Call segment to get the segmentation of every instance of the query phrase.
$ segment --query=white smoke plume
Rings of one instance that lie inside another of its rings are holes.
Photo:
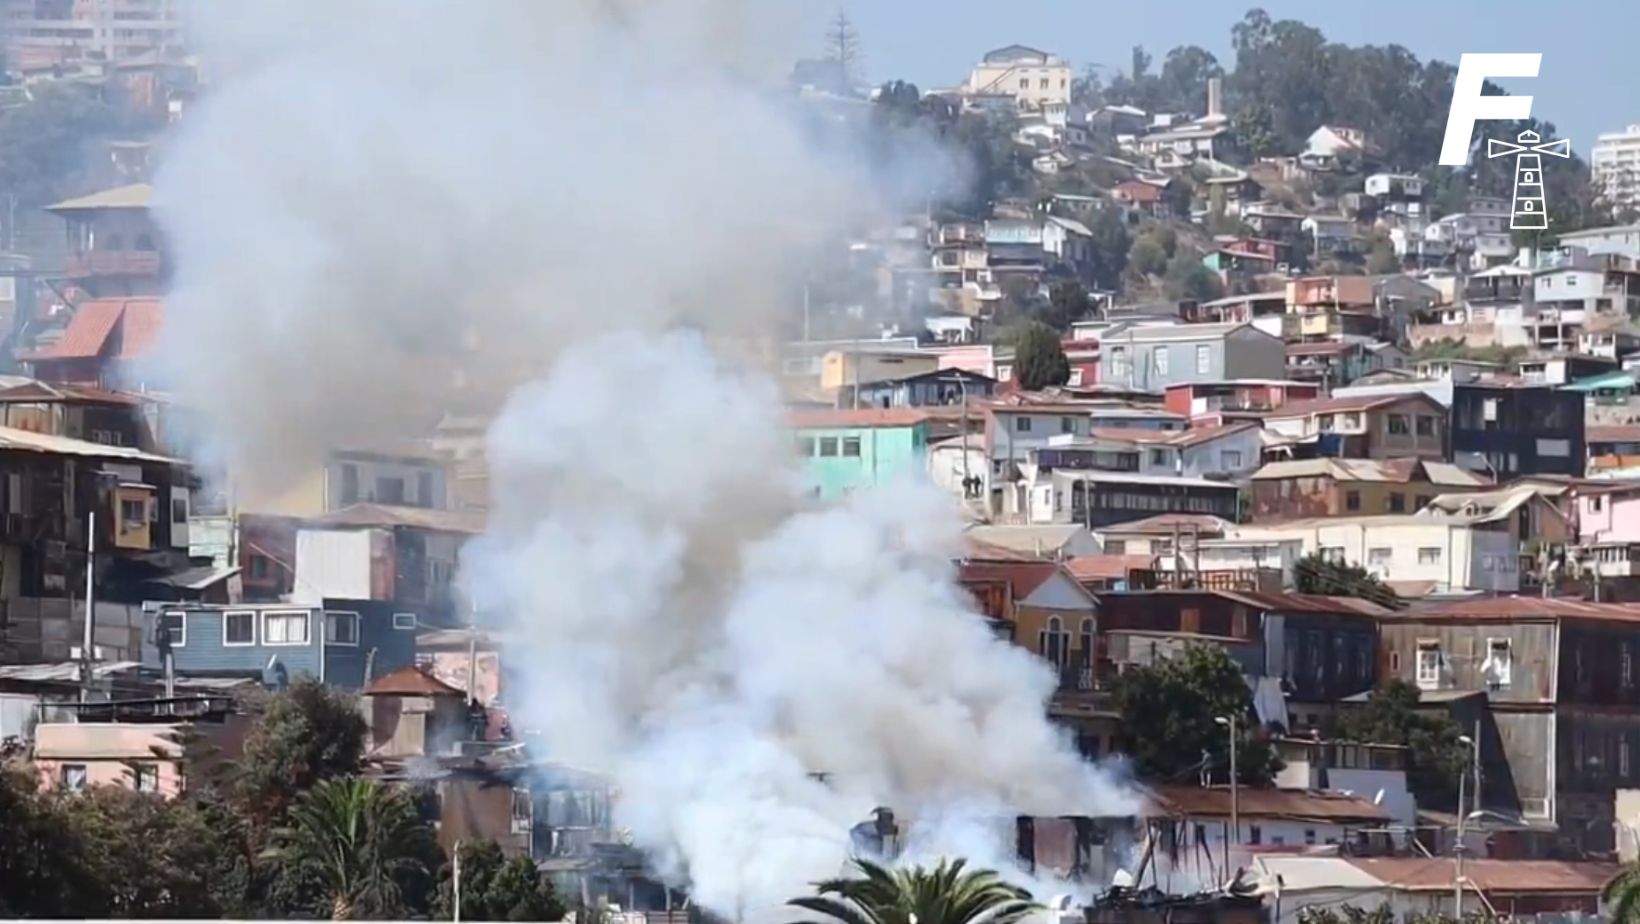
[[[667,877],[722,914],[756,918],[843,867],[851,828],[879,804],[935,819],[976,804],[1023,814],[1121,814],[1132,808],[1124,791],[1078,759],[1042,713],[1056,678],[1029,654],[994,638],[951,578],[959,527],[947,498],[911,480],[828,509],[806,509],[778,398],[769,381],[718,354],[713,345],[765,330],[803,252],[893,205],[847,153],[816,146],[765,79],[797,54],[775,4],[729,0],[404,2],[396,0],[243,0],[205,6],[201,40],[217,84],[178,133],[158,185],[163,219],[179,260],[158,370],[210,427],[209,453],[243,482],[276,486],[336,444],[412,434],[450,400],[450,376],[479,393],[512,391],[491,431],[492,525],[464,556],[462,584],[486,617],[510,621],[528,643],[504,656],[527,670],[507,699],[518,727],[540,729],[548,758],[612,774],[621,793],[617,817]],[[919,853],[1006,857],[981,824],[914,827]]]

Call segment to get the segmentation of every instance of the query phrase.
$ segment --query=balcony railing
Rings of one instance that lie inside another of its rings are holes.
[[[1095,672],[1092,666],[1076,665],[1061,667],[1060,690],[1065,691],[1087,692],[1095,690]]]
[[[65,262],[65,276],[72,278],[103,276],[160,276],[162,262],[160,254],[155,251],[89,251],[71,255]]]

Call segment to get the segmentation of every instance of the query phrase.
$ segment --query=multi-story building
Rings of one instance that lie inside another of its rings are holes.
[[[1402,612],[1380,622],[1380,643],[1386,655],[1387,672],[1449,702],[1470,695],[1485,705],[1465,721],[1479,723],[1480,808],[1520,815],[1528,821],[1553,825],[1576,852],[1599,852],[1613,849],[1615,789],[1640,786],[1640,691],[1634,667],[1640,648],[1640,608],[1626,604],[1601,604],[1554,598],[1511,597],[1460,600]]]
[[[971,71],[964,89],[964,96],[1004,96],[1012,98],[1021,110],[1042,110],[1055,105],[1064,106],[1070,103],[1072,74],[1069,63],[1053,54],[1026,46],[1017,44],[996,49],[986,53],[982,59]]]
[[[1337,397],[1290,403],[1266,417],[1266,427],[1273,433],[1290,438],[1316,441],[1322,455],[1336,455],[1350,458],[1385,460],[1408,457],[1439,459],[1446,455],[1447,411],[1434,399],[1420,392],[1398,394]]]
[[[0,0],[0,48],[11,69],[34,70],[82,61],[117,62],[152,53],[167,57],[179,55],[185,48],[185,0]]]
[[[1554,474],[1581,477],[1586,468],[1584,396],[1577,392],[1565,391],[1546,385],[1520,385],[1499,381],[1454,382],[1449,434],[1450,458],[1457,464],[1500,481],[1524,475]]]
[[[1252,475],[1252,515],[1257,520],[1284,520],[1308,517],[1414,513],[1441,495],[1480,490],[1488,483],[1472,474],[1448,463],[1404,458],[1385,462],[1354,458],[1318,458],[1271,462]]]
[[[69,249],[63,276],[70,282],[94,297],[107,298],[161,295],[170,272],[164,241],[149,211],[154,188],[146,184],[133,184],[55,203],[46,209],[63,218],[67,225]]]
[[[1405,596],[1422,596],[1429,593],[1475,590],[1497,593],[1516,593],[1520,587],[1519,548],[1511,533],[1507,516],[1439,517],[1417,514],[1369,516],[1336,516],[1235,527],[1233,537],[1247,539],[1299,539],[1306,555],[1318,553],[1333,561],[1363,566]]]
[[[1100,335],[1099,382],[1155,391],[1182,382],[1212,382],[1243,378],[1278,379],[1284,376],[1286,361],[1282,340],[1247,324],[1183,324],[1166,326],[1124,327]]]
[[[1592,184],[1606,203],[1615,208],[1640,204],[1640,124],[1631,124],[1625,130],[1600,134],[1590,151],[1590,163]]]

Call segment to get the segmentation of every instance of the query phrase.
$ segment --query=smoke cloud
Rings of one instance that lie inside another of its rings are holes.
[[[716,912],[754,918],[842,868],[852,827],[881,804],[911,817],[919,852],[1002,856],[987,825],[947,823],[976,805],[999,814],[1120,814],[1132,809],[1125,792],[1078,759],[1042,714],[1056,677],[1028,653],[995,639],[951,579],[960,527],[947,499],[914,479],[822,510],[805,506],[777,392],[766,378],[727,357],[722,345],[768,331],[806,251],[939,182],[900,163],[872,172],[839,146],[817,144],[769,82],[800,49],[769,38],[791,34],[777,4],[723,0],[532,2],[256,1],[202,6],[201,41],[217,83],[177,134],[158,184],[161,214],[179,261],[156,370],[209,427],[201,454],[230,468],[241,489],[278,488],[334,446],[421,433],[451,403],[506,399],[490,433],[491,527],[464,555],[462,583],[481,611],[529,641],[506,656],[527,669],[507,697],[518,727],[540,729],[548,758],[612,774],[621,793],[616,816],[666,875]]]

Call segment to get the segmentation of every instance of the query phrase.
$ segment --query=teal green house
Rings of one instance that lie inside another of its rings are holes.
[[[888,483],[896,478],[926,474],[928,458],[929,416],[917,408],[893,408],[885,409],[824,409],[793,412],[791,424],[798,453],[802,459],[811,492],[823,501],[839,499],[854,491]]]

